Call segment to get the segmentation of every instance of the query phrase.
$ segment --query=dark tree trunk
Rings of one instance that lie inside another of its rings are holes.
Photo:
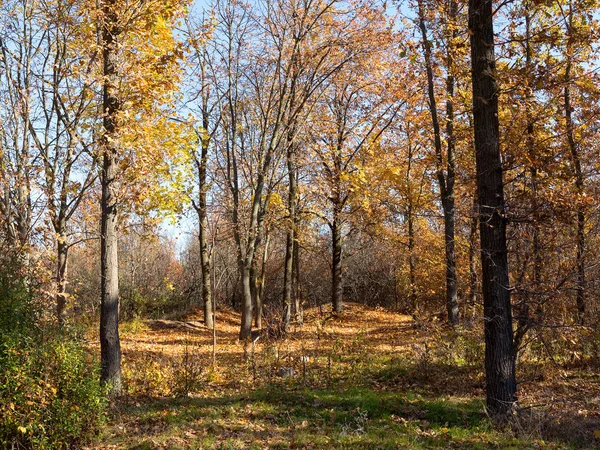
[[[294,239],[293,256],[294,261],[293,265],[294,273],[292,286],[293,286],[296,321],[299,325],[303,325],[303,311],[301,294],[300,287],[300,250],[299,243],[297,235],[295,241]],[[298,221],[296,220],[295,228],[298,230]]]
[[[437,174],[444,219],[445,258],[446,280],[446,301],[448,322],[452,325],[459,325],[459,313],[457,291],[456,259],[455,252],[455,205],[454,194],[455,172],[454,115],[453,99],[454,95],[453,56],[450,44],[456,32],[449,33],[446,44],[448,48],[447,53],[447,67],[446,92],[447,96],[446,109],[447,161],[445,174],[443,169],[444,161],[442,147],[440,126],[435,95],[435,87],[432,63],[431,44],[428,38],[422,0],[418,0],[419,18],[427,77],[429,105],[434,134],[434,142],[437,164]],[[448,20],[452,23],[456,15],[457,6],[455,1],[449,0]]]
[[[258,268],[257,266],[259,261],[255,260],[250,270],[250,287],[252,299],[252,303],[253,307],[252,309],[253,313],[253,320],[256,320],[257,304],[262,302],[259,296],[258,283],[259,281]]]
[[[416,283],[415,241],[414,224],[412,195],[409,194],[405,217],[407,225],[408,242],[409,272],[409,306],[412,310],[411,312],[416,319],[418,312],[418,303]],[[408,160],[406,166],[406,185],[411,187],[411,174],[413,158],[413,147],[409,130],[408,128],[406,134],[408,146]]]
[[[104,116],[103,120],[104,134],[102,138],[103,161],[101,176],[102,195],[101,200],[101,308],[100,331],[101,359],[101,380],[109,385],[110,393],[117,395],[121,393],[121,352],[119,334],[119,298],[117,212],[116,183],[118,146],[116,137],[117,117],[120,106],[117,94],[118,79],[117,68],[117,47],[116,38],[118,34],[116,10],[118,6],[115,0],[110,0],[105,3],[104,9],[105,21],[102,27],[103,65],[104,82],[103,91],[103,106]]]
[[[580,198],[577,200],[576,219],[576,224],[577,228],[576,235],[576,286],[575,284],[577,313],[576,321],[580,324],[584,324],[586,307],[585,302],[585,285],[586,281],[585,254],[585,212]],[[578,147],[574,137],[574,127],[572,117],[571,92],[571,69],[570,50],[567,49],[568,58],[565,73],[564,102],[564,112],[565,116],[567,140],[572,160],[576,191],[579,198],[583,196],[584,192],[584,179]],[[573,11],[569,10],[569,30],[568,35],[571,36],[571,24]],[[570,48],[570,36],[567,44]]]
[[[519,308],[517,325],[514,336],[516,358],[521,348],[522,342],[528,332],[532,326],[532,322],[530,312],[530,307],[533,293],[533,299],[538,301],[538,305],[537,312],[541,313],[541,303],[535,294],[539,288],[539,277],[541,266],[540,241],[539,242],[540,229],[538,209],[537,172],[535,153],[535,145],[534,124],[531,109],[531,105],[534,100],[533,89],[531,86],[535,83],[528,83],[526,101],[526,112],[527,134],[526,142],[527,148],[527,152],[532,160],[529,170],[531,181],[531,202],[532,218],[531,231],[532,237],[531,254],[533,261],[533,282],[524,290],[521,304]],[[532,52],[530,34],[530,27],[531,19],[528,11],[525,12],[525,64],[526,73],[532,75],[534,72],[532,65]],[[528,256],[525,260],[529,260]]]
[[[446,301],[448,321],[451,325],[459,325],[459,311],[457,293],[456,259],[455,250],[455,208],[453,194],[451,198],[446,198],[444,202],[446,205],[444,208],[445,247],[446,253]]]
[[[283,293],[284,315],[284,327],[286,331],[289,331],[291,319],[292,303],[293,278],[294,264],[294,251],[296,216],[297,188],[296,168],[295,159],[295,149],[293,143],[288,142],[287,158],[288,176],[289,180],[288,201],[289,226],[287,231],[286,242],[286,249],[284,269],[284,289]]]
[[[409,204],[407,211],[408,240],[409,262],[409,302],[412,309],[412,313],[416,315],[418,308],[418,303],[416,287],[416,269],[414,249],[415,247],[414,221],[412,211],[412,205]]]
[[[492,0],[469,0],[469,21],[471,49],[473,101],[474,136],[479,206],[482,271],[482,286],[484,305],[485,357],[487,409],[491,415],[499,420],[506,420],[516,407],[516,388],[515,365],[506,237],[506,223],[503,184],[503,172],[500,153],[498,107],[498,87],[496,77],[493,26]]]
[[[542,248],[540,239],[541,231],[538,196],[538,172],[537,165],[534,163],[531,168],[531,177],[533,206],[533,235],[532,240],[533,262],[533,290],[536,297],[536,317],[539,323],[543,317],[543,300],[540,292],[542,285],[542,256],[541,252]],[[531,110],[531,105],[534,101],[533,88],[528,91],[529,100],[527,106],[527,144],[530,155],[533,155],[536,150],[534,128],[534,121]],[[531,44],[531,34],[530,30],[531,18],[529,11],[526,14],[526,67],[527,73],[533,73],[532,58],[533,50]]]
[[[448,322],[453,325],[459,325],[459,310],[457,292],[457,280],[455,246],[455,170],[454,103],[454,87],[455,83],[454,72],[454,63],[452,43],[457,35],[457,30],[454,23],[457,13],[457,4],[455,0],[450,0],[448,19],[452,31],[447,34],[447,65],[448,75],[446,81],[446,91],[447,95],[446,110],[447,164],[445,187],[445,194],[442,200],[444,212],[444,217],[446,260],[446,300],[448,316]]]
[[[287,230],[286,239],[286,249],[284,265],[284,278],[283,301],[283,323],[285,331],[289,331],[291,319],[292,305],[292,284],[293,262],[293,247],[294,233],[293,229]]]
[[[334,312],[338,314],[343,314],[343,284],[342,261],[342,233],[339,210],[339,206],[335,203],[334,210],[333,221],[331,225],[332,237],[332,307]]]

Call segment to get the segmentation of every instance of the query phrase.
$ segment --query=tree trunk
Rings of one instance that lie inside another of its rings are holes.
[[[202,289],[202,298],[204,310],[204,321],[207,328],[211,328],[214,326],[213,321],[213,303],[211,283],[210,253],[208,249],[207,238],[207,231],[208,223],[206,213],[204,213],[202,218],[199,217],[201,224],[199,228],[199,239],[200,247],[201,267]]]
[[[541,323],[543,316],[543,300],[541,290],[541,282],[542,260],[540,234],[541,236],[538,194],[538,174],[537,163],[533,163],[530,169],[531,174],[533,219],[532,245],[533,259],[533,287],[534,297],[537,304],[536,309],[536,320]],[[529,88],[527,93],[528,97],[527,108],[526,112],[527,116],[527,145],[529,154],[534,155],[536,150],[534,128],[534,120],[532,116],[531,105],[535,100],[534,95],[533,88]],[[530,32],[531,19],[530,12],[526,11],[526,70],[528,74],[534,73],[532,59],[533,50],[531,44],[531,30]]]
[[[477,231],[478,225],[477,202],[477,195],[474,195],[473,202],[473,216],[470,221],[469,242],[469,303],[471,307],[471,321],[473,322],[475,318],[477,294],[477,281],[476,258]]]
[[[291,318],[294,262],[294,251],[296,216],[297,186],[295,156],[295,150],[292,142],[288,142],[287,157],[287,162],[289,182],[288,201],[289,226],[287,231],[286,242],[286,250],[284,270],[284,289],[283,293],[284,315],[283,319],[285,332],[289,331]]]
[[[301,294],[300,285],[300,251],[298,238],[297,235],[295,241],[294,239],[293,256],[294,261],[293,266],[293,271],[294,273],[292,283],[294,295],[295,313],[296,316],[295,319],[298,325],[303,325],[303,311]],[[295,229],[298,230],[298,222],[296,219]]]
[[[338,314],[343,314],[343,284],[342,261],[342,233],[340,219],[337,204],[334,207],[334,213],[333,222],[331,226],[332,236],[332,307],[334,312]]]
[[[242,285],[242,314],[239,338],[242,341],[249,340],[251,336],[253,315],[252,314],[253,307],[252,302],[252,295],[251,282],[250,269],[244,262],[240,262],[240,270]]]
[[[446,265],[446,302],[448,319],[448,323],[452,325],[459,325],[459,311],[457,293],[456,259],[455,250],[455,213],[454,198],[453,193],[451,198],[447,197],[443,202],[446,206],[444,208],[445,247]]]
[[[585,213],[583,205],[581,203],[584,192],[584,180],[580,157],[577,145],[574,136],[574,127],[572,117],[570,74],[571,70],[570,39],[571,34],[572,9],[569,10],[569,34],[567,53],[567,64],[565,72],[564,105],[567,138],[573,164],[576,191],[578,196],[576,212],[576,222],[577,226],[576,237],[576,287],[575,285],[577,313],[576,321],[580,324],[584,324],[586,307],[585,302],[585,294],[586,272],[584,256],[585,256]]]
[[[103,162],[101,176],[102,195],[101,200],[101,308],[100,331],[101,359],[101,380],[108,384],[111,394],[118,395],[121,391],[121,352],[118,326],[119,322],[118,240],[117,229],[117,212],[116,183],[118,144],[116,135],[117,119],[116,115],[120,107],[116,91],[118,86],[117,61],[117,44],[115,40],[118,34],[116,10],[118,6],[115,0],[108,0],[104,7],[105,21],[102,28],[103,61],[104,84],[103,89],[104,133],[102,137]]]
[[[445,258],[446,272],[446,301],[448,322],[452,325],[457,325],[459,321],[459,312],[457,294],[457,284],[455,246],[455,209],[454,192],[455,170],[454,116],[453,100],[454,94],[453,57],[450,43],[456,32],[450,33],[447,39],[447,67],[448,75],[446,81],[446,92],[447,96],[446,109],[446,121],[447,149],[446,174],[443,169],[444,159],[442,149],[441,134],[435,95],[435,89],[431,56],[431,44],[428,39],[422,0],[418,0],[419,20],[427,77],[429,105],[434,134],[434,144],[437,162],[437,174],[444,219]],[[455,1],[450,0],[448,19],[451,23],[456,15],[457,6]]]
[[[414,249],[415,245],[414,226],[414,221],[412,211],[412,205],[408,205],[407,212],[408,239],[409,261],[409,300],[413,315],[416,314],[418,309],[418,305],[416,287],[416,281],[415,270],[416,272]]]
[[[530,286],[526,286],[522,296],[521,304],[518,309],[517,325],[514,333],[515,351],[515,357],[518,358],[518,354],[521,349],[523,340],[532,325],[530,314],[531,292],[537,290],[538,286],[539,262],[540,257],[539,246],[539,218],[537,212],[538,208],[537,201],[537,173],[535,153],[535,147],[534,124],[531,115],[531,104],[534,100],[533,92],[529,82],[526,93],[526,113],[527,135],[526,141],[527,147],[527,152],[532,160],[529,170],[531,178],[531,183],[532,235],[531,255],[534,262],[533,273],[533,282]],[[533,74],[532,59],[532,53],[530,35],[530,17],[528,9],[525,14],[525,69],[527,74]],[[530,260],[528,254],[524,260]],[[525,275],[525,267],[523,273]]]
[[[202,285],[202,299],[204,310],[204,320],[206,328],[213,328],[213,302],[211,280],[211,271],[210,252],[208,246],[208,240],[209,234],[208,225],[207,202],[207,173],[208,151],[210,143],[210,138],[206,135],[209,125],[209,119],[208,115],[205,111],[203,114],[203,134],[200,140],[201,144],[201,150],[200,161],[196,161],[198,172],[198,185],[199,193],[197,211],[199,222],[199,238],[201,265]]]
[[[259,286],[259,277],[257,265],[259,261],[255,260],[250,270],[250,290],[251,288],[253,319],[256,327],[256,323],[260,322],[262,326],[262,320],[258,316],[259,305],[263,303],[260,297]]]
[[[284,279],[283,302],[283,323],[285,331],[288,332],[290,327],[292,307],[292,284],[293,262],[293,247],[294,235],[293,226],[290,227],[293,229],[288,229],[286,237],[286,249],[284,267]]]
[[[255,327],[260,330],[262,327],[263,305],[264,292],[266,269],[266,265],[268,257],[269,248],[270,240],[270,236],[267,228],[265,232],[265,242],[263,251],[260,275],[257,281],[257,292],[255,304],[254,316],[255,323]]]
[[[446,91],[447,95],[446,108],[447,167],[445,188],[445,194],[442,200],[444,212],[445,244],[446,254],[446,298],[448,317],[448,322],[452,325],[459,325],[459,310],[457,292],[457,280],[455,246],[455,149],[454,122],[454,87],[455,83],[453,51],[452,44],[457,34],[457,28],[453,26],[457,13],[457,4],[455,0],[450,0],[448,20],[452,31],[448,33],[447,42],[447,67],[448,73],[446,81]]]
[[[496,74],[494,44],[492,0],[469,0],[469,23],[471,47],[474,135],[479,206],[482,271],[482,287],[484,303],[485,359],[487,408],[490,415],[502,421],[507,419],[516,407],[516,388],[515,365],[506,235],[506,223],[503,184],[503,172],[500,152],[498,106],[498,86],[495,78]]]
[[[67,302],[67,271],[68,249],[67,238],[64,233],[59,233],[57,240],[57,266],[56,279],[57,285],[56,304],[56,308],[58,324],[62,326],[64,323],[64,312]]]

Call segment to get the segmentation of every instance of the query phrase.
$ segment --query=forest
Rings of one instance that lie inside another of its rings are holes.
[[[446,449],[600,449],[600,1],[587,0],[0,0],[0,449]]]

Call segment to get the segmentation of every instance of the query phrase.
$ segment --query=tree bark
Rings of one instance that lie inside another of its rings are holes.
[[[443,168],[444,161],[441,138],[441,133],[436,102],[431,50],[431,44],[428,38],[422,0],[418,1],[419,18],[427,77],[429,107],[434,133],[434,145],[437,162],[437,174],[444,219],[445,258],[446,280],[446,301],[448,322],[452,325],[459,325],[459,313],[457,291],[456,259],[455,252],[455,205],[454,194],[455,172],[454,113],[453,100],[454,94],[453,57],[450,43],[456,32],[451,32],[447,39],[447,67],[446,92],[447,96],[446,109],[446,133],[447,137],[446,174]],[[449,5],[448,21],[452,22],[456,15],[457,5],[455,1],[450,0]]]
[[[517,405],[514,349],[506,236],[506,223],[503,184],[503,172],[500,151],[498,105],[498,87],[496,78],[492,0],[469,0],[469,22],[471,47],[474,135],[479,206],[482,271],[482,287],[484,304],[485,360],[487,409],[490,415],[501,421],[506,420]]]
[[[101,380],[108,385],[112,395],[119,395],[122,387],[121,378],[121,352],[118,326],[119,322],[118,240],[117,227],[117,212],[116,183],[118,144],[116,133],[117,127],[117,115],[120,105],[117,95],[118,78],[117,67],[117,47],[116,38],[119,32],[117,25],[117,12],[118,5],[115,0],[107,0],[103,7],[104,21],[102,28],[103,62],[104,85],[103,90],[104,132],[102,139],[103,160],[101,175],[102,196],[101,201],[101,308],[100,331],[101,359]]]
[[[295,319],[298,325],[303,325],[303,311],[301,294],[300,283],[300,249],[299,244],[298,237],[297,234],[294,241],[293,252],[293,257],[294,261],[293,266],[293,278],[292,282],[294,302],[295,308]],[[296,214],[296,220],[295,227],[297,233],[298,227],[298,218]]]
[[[261,266],[260,275],[257,281],[257,293],[255,303],[254,317],[255,323],[255,327],[260,330],[262,327],[263,305],[264,291],[266,271],[266,265],[268,257],[269,248],[270,240],[270,236],[267,228],[265,232],[265,242],[262,255],[262,261]]]
[[[342,225],[340,220],[339,207],[337,203],[334,206],[333,221],[331,225],[332,237],[332,307],[334,312],[338,314],[343,314],[343,284],[342,261]]]
[[[243,261],[241,262],[239,267],[242,283],[242,314],[239,338],[242,341],[249,340],[251,336],[253,315],[252,314],[253,309],[252,300],[253,300],[252,295],[250,270]]]
[[[68,250],[67,237],[64,233],[58,234],[57,243],[57,264],[56,281],[57,285],[56,304],[57,319],[60,326],[64,325],[64,312],[67,302],[67,272]]]
[[[213,302],[211,280],[211,273],[210,252],[208,246],[208,236],[209,232],[208,227],[207,200],[207,167],[208,157],[209,139],[203,136],[201,139],[201,152],[200,161],[198,161],[198,185],[199,191],[197,211],[199,222],[199,238],[201,267],[202,289],[202,299],[204,310],[204,321],[207,328],[211,328],[214,326],[213,319]],[[208,126],[208,119],[206,116],[203,120],[204,133]]]
[[[294,233],[293,229],[287,230],[286,239],[286,249],[284,267],[284,278],[283,301],[283,323],[285,331],[288,332],[290,327],[292,307],[292,283],[293,261],[293,247]],[[294,228],[292,224],[290,228]]]
[[[477,281],[476,258],[477,248],[476,250],[477,238],[477,229],[479,224],[477,210],[477,195],[474,195],[473,200],[473,210],[472,212],[473,216],[470,221],[469,242],[469,302],[471,309],[471,321],[473,322],[475,318],[477,295]]]
[[[418,304],[416,288],[416,278],[415,274],[416,270],[415,263],[415,254],[414,250],[415,246],[414,223],[411,204],[409,204],[407,210],[408,241],[409,261],[409,302],[412,309],[412,313],[416,315],[418,308]]]
[[[286,237],[286,249],[284,271],[284,289],[283,293],[284,315],[284,328],[287,333],[290,327],[292,307],[292,297],[293,281],[294,259],[293,257],[295,236],[297,188],[295,157],[295,151],[293,143],[289,141],[287,152],[287,160],[289,184],[288,195],[288,203],[289,225]]]
[[[252,298],[253,310],[253,319],[256,327],[256,323],[260,322],[262,326],[262,320],[258,317],[258,313],[259,307],[257,306],[263,303],[260,297],[259,286],[259,276],[258,261],[256,258],[250,270],[250,286]]]

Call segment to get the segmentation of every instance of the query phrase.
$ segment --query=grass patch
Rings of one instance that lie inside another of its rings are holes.
[[[520,389],[522,405],[541,403],[561,396],[564,400],[560,405],[534,410],[508,430],[494,429],[484,412],[484,381],[481,360],[482,339],[479,333],[462,329],[459,333],[442,328],[415,329],[407,316],[348,304],[348,314],[323,326],[316,311],[308,312],[304,327],[283,340],[262,341],[253,349],[244,349],[237,339],[239,318],[235,313],[224,311],[217,329],[218,348],[216,368],[212,368],[212,334],[211,330],[149,329],[132,325],[127,331],[124,348],[124,371],[128,395],[116,404],[110,423],[98,446],[135,449],[280,449],[295,448],[318,449],[439,449],[454,448],[477,449],[539,449],[593,448],[595,431],[600,425],[592,413],[599,378],[569,368],[569,378],[543,368],[543,361],[521,366],[521,380],[529,380]],[[195,381],[188,395],[178,397],[177,384],[182,375]],[[295,376],[281,378],[277,375],[281,368],[289,369]],[[574,391],[570,376],[574,377],[581,391]],[[587,416],[578,416],[577,411],[589,411]]]
[[[549,444],[538,440],[516,439],[508,433],[494,429],[483,412],[481,399],[450,397],[427,397],[415,392],[382,392],[370,388],[340,386],[328,389],[315,389],[272,384],[253,391],[216,397],[147,399],[135,404],[123,405],[120,411],[121,423],[111,428],[103,440],[104,444],[125,444],[124,448],[138,449],[153,448],[205,448],[228,449],[267,448],[378,449],[482,448],[566,448],[564,443]],[[122,440],[127,435],[127,444]]]

